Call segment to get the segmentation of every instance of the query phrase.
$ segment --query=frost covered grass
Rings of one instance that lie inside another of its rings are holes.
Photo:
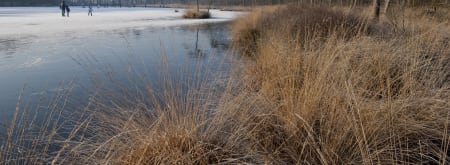
[[[126,87],[118,85],[107,86],[105,82],[96,81],[99,86],[97,95],[91,97],[89,105],[84,107],[79,119],[72,122],[73,129],[67,129],[66,134],[54,128],[53,120],[44,123],[38,138],[24,134],[29,123],[16,125],[15,129],[10,129],[10,134],[23,140],[15,141],[11,140],[0,149],[0,163],[16,162],[28,164],[41,164],[46,163],[65,164],[69,163],[92,164],[416,164],[447,164],[450,160],[450,110],[450,81],[449,22],[441,22],[425,17],[411,21],[400,31],[388,23],[368,24],[362,15],[348,15],[337,10],[302,7],[283,7],[270,10],[261,10],[256,14],[241,18],[232,26],[235,31],[233,39],[242,46],[249,47],[252,54],[251,59],[242,59],[233,65],[234,73],[212,82],[201,79],[187,79],[188,81],[173,81],[164,66],[166,62],[164,52],[161,57],[161,89],[155,88],[144,77],[137,78],[142,86]],[[254,28],[258,32],[247,42],[242,42]],[[281,22],[283,26],[267,26]],[[54,102],[64,103],[64,97]],[[323,18],[330,18],[340,18],[332,21]],[[61,114],[58,110],[49,114]]]

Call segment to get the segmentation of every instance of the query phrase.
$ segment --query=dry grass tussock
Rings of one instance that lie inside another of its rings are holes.
[[[362,18],[324,9],[304,7],[292,7],[267,11],[261,10],[240,19],[233,27],[234,39],[244,54],[251,53],[252,58],[246,62],[232,78],[217,81],[223,87],[216,91],[211,85],[195,82],[185,83],[175,83],[165,76],[162,80],[163,89],[157,90],[147,83],[136,91],[117,86],[119,93],[112,92],[110,87],[100,88],[97,96],[93,96],[85,112],[71,130],[69,135],[59,141],[60,136],[49,136],[45,132],[38,143],[56,145],[56,152],[42,151],[40,159],[28,162],[51,162],[61,164],[73,162],[83,164],[298,164],[448,164],[450,160],[450,126],[450,45],[449,22],[436,22],[428,19],[411,21],[401,33],[390,29],[390,37],[384,37],[384,29],[371,33],[373,29],[382,25],[368,25]],[[12,152],[26,148],[25,142],[16,142],[1,149],[0,162],[20,162],[30,157]],[[426,21],[426,27],[421,21]],[[14,131],[21,132],[21,128]]]
[[[258,148],[259,151],[267,151],[273,162],[309,164],[370,164],[374,163],[389,164],[419,163],[446,164],[450,159],[449,145],[450,83],[450,45],[449,22],[434,22],[426,18],[412,22],[400,33],[390,30],[392,34],[388,37],[383,36],[383,30],[372,33],[378,25],[362,25],[364,21],[353,16],[346,16],[342,19],[343,14],[336,11],[327,11],[323,9],[292,7],[269,12],[263,12],[243,18],[235,23],[234,37],[240,49],[254,57],[240,76],[249,92],[257,93],[276,109],[270,112],[273,123],[267,124],[280,126],[272,135],[277,135],[271,140],[278,145]],[[427,22],[427,29],[418,28],[423,20]],[[326,18],[334,18],[328,23]]]
[[[184,14],[183,13],[183,18],[198,19],[206,19],[211,17],[210,12],[208,11],[203,10],[189,9],[191,10],[186,10]]]
[[[274,37],[287,41],[286,46],[294,45],[299,48],[304,48],[312,46],[311,49],[315,49],[315,45],[319,45],[332,35],[341,39],[348,39],[368,32],[370,29],[365,18],[354,14],[346,14],[337,10],[322,8],[302,6],[281,6],[275,7],[257,9],[246,17],[235,22],[233,28],[233,38],[235,38],[235,48],[239,49],[244,55],[254,56],[262,45],[262,42],[275,39]]]

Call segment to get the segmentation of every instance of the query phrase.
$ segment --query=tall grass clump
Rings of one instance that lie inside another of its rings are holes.
[[[183,18],[192,19],[206,19],[211,17],[211,13],[209,11],[201,10],[189,9],[191,10],[186,10],[184,14],[183,13]]]
[[[450,160],[449,144],[450,86],[450,62],[448,21],[443,23],[435,22],[427,29],[416,29],[421,22],[412,23],[406,33],[398,33],[386,38],[382,33],[370,33],[378,27],[365,23],[363,17],[350,16],[339,12],[321,8],[297,7],[288,7],[269,12],[261,11],[238,20],[233,27],[235,43],[244,55],[250,55],[254,57],[239,75],[246,90],[254,94],[272,108],[268,111],[261,111],[256,114],[250,113],[249,117],[266,116],[255,121],[259,126],[246,131],[256,144],[253,149],[266,155],[267,161],[274,163],[301,164],[400,164],[416,163],[447,164]]]
[[[363,33],[367,33],[368,29],[366,21],[363,17],[353,14],[349,14],[324,8],[303,6],[283,6],[257,9],[244,19],[240,19],[234,22],[232,34],[235,39],[235,48],[240,49],[243,54],[250,56],[257,54],[258,48],[261,47],[260,42],[265,41],[274,40],[273,36],[284,39],[289,42],[288,44],[294,44],[301,47],[316,46],[323,42],[332,35],[339,38],[348,39]]]

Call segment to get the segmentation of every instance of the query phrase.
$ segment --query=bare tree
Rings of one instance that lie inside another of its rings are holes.
[[[353,0],[352,6],[353,7],[351,8],[356,7],[357,3],[357,0]]]
[[[378,21],[380,14],[380,12],[381,0],[373,0],[373,14],[372,16],[374,21]]]
[[[389,0],[385,0],[384,14],[385,13],[389,12],[388,11],[389,6],[391,1]]]

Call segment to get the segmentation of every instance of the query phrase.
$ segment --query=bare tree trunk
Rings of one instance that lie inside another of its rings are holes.
[[[373,16],[372,16],[374,21],[378,21],[380,14],[380,12],[381,0],[373,0]]]
[[[388,11],[389,6],[391,1],[389,0],[385,0],[384,14],[385,13],[389,12]]]
[[[208,8],[207,12],[209,13],[213,2],[213,0],[209,0]]]
[[[199,12],[199,0],[196,1],[197,8],[197,12]]]
[[[356,7],[357,3],[357,0],[353,0],[353,2],[351,6],[351,8],[352,8]]]

